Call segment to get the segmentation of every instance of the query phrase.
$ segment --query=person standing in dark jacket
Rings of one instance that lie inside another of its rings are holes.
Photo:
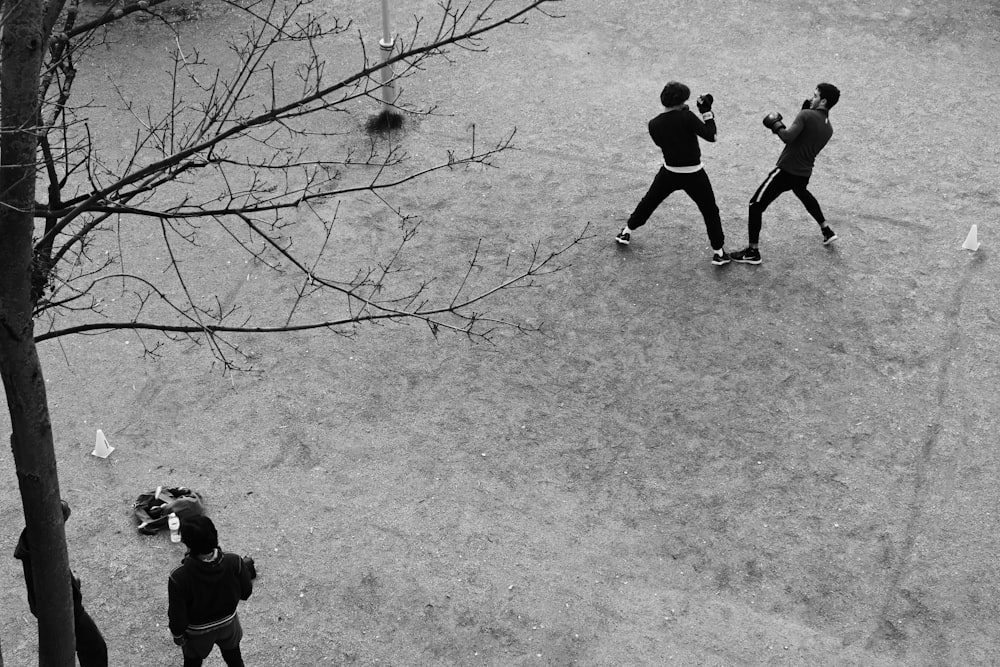
[[[701,162],[699,137],[713,143],[716,139],[717,129],[712,110],[713,98],[709,93],[698,98],[697,105],[700,116],[690,112],[686,102],[690,96],[690,88],[681,82],[669,81],[663,89],[659,98],[666,110],[647,123],[650,136],[663,153],[663,162],[647,192],[615,239],[620,245],[629,245],[634,231],[645,224],[657,207],[674,191],[683,190],[697,205],[703,217],[713,253],[712,265],[724,265],[731,261],[723,246],[725,240],[719,211],[712,186]]]
[[[76,641],[76,652],[80,667],[108,667],[108,651],[106,643],[96,624],[83,607],[80,581],[71,571],[71,580],[74,609],[74,622]],[[29,608],[32,614],[37,616],[36,609],[36,601],[31,561],[31,551],[26,528],[21,534],[13,556],[22,561]],[[64,522],[71,516],[71,509],[66,501],[61,501]]]
[[[223,658],[229,667],[244,667],[240,647],[242,630],[237,612],[239,601],[248,599],[252,593],[253,566],[251,561],[221,550],[218,543],[218,534],[213,522],[205,515],[182,519],[180,529],[182,541],[189,549],[180,566],[171,571],[168,581],[168,621],[174,642],[182,648],[184,667],[199,667],[215,645],[219,646]]]

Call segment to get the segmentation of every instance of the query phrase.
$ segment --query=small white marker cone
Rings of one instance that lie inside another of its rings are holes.
[[[975,251],[979,248],[980,244],[977,239],[977,225],[973,224],[962,246],[965,250]]]
[[[110,446],[102,430],[98,429],[96,433],[96,441],[94,450],[92,451],[92,455],[102,458],[106,458],[113,452],[115,448]]]

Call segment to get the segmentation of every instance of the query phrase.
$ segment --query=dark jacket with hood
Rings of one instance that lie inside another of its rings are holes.
[[[251,574],[240,556],[224,552],[217,548],[208,560],[189,554],[183,559],[181,565],[172,571],[168,580],[168,609],[169,629],[175,638],[206,633],[223,627],[233,622],[239,601],[248,599],[252,593]]]
[[[31,613],[37,617],[36,602],[31,561],[31,551],[27,535],[27,529],[23,529],[15,549],[14,557],[22,561],[27,593],[27,599]],[[78,616],[83,610],[80,580],[71,572],[72,595],[74,604],[74,613]]]
[[[701,164],[701,154],[698,137],[710,142],[716,142],[717,131],[715,119],[702,122],[701,118],[685,108],[663,112],[648,122],[649,133],[654,142],[662,151],[664,164],[667,168],[674,167],[693,167]]]

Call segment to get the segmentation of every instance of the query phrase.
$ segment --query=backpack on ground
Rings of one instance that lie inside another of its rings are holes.
[[[137,530],[142,534],[151,535],[155,534],[167,526],[167,521],[170,514],[174,513],[181,519],[204,514],[204,503],[201,495],[185,487],[158,487],[155,491],[140,494],[133,503],[133,514],[138,522]]]

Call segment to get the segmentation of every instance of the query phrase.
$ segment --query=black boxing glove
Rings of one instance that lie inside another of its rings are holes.
[[[773,112],[766,115],[762,121],[765,127],[766,127],[776,134],[782,129],[786,129],[782,121],[782,115],[777,112]]]
[[[711,109],[714,99],[711,94],[705,94],[697,98],[696,104],[699,112],[700,112],[702,120],[706,122],[710,120],[714,119],[714,114]]]

